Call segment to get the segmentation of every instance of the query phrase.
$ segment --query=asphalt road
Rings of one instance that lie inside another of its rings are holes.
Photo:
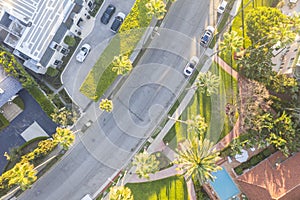
[[[201,56],[204,50],[196,42],[199,38],[201,33],[209,21],[209,0],[202,1],[194,0],[178,0],[171,8],[165,19],[163,27],[155,37],[149,48],[145,52],[138,65],[131,73],[117,94],[113,96],[114,108],[113,113],[101,113],[101,114],[88,130],[78,135],[76,144],[56,167],[35,183],[30,190],[23,193],[18,199],[27,200],[74,200],[78,200],[88,193],[95,196],[101,187],[109,182],[108,179],[128,162],[134,154],[159,123],[176,99],[180,92],[188,82],[187,78],[183,76],[182,72],[185,65],[192,55]],[[92,105],[86,112],[91,113],[97,113],[96,109],[96,105]]]

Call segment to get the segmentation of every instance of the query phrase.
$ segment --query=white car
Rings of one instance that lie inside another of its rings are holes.
[[[184,75],[189,76],[191,76],[196,67],[199,62],[199,59],[195,56],[193,56],[187,64],[184,69]]]
[[[208,26],[205,31],[201,38],[200,44],[205,47],[207,47],[209,43],[213,37],[214,31],[215,30],[214,27],[210,26]]]
[[[223,0],[221,4],[219,6],[217,10],[217,11],[219,14],[223,14],[225,10],[228,3],[226,3],[228,2]]]
[[[76,59],[77,61],[82,63],[86,58],[91,49],[91,46],[88,44],[84,44],[81,48],[79,52],[76,56]]]

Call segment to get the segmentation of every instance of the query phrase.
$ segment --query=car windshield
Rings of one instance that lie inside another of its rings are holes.
[[[88,49],[84,47],[81,49],[84,53],[84,54],[88,52]]]
[[[113,11],[113,8],[111,7],[107,9],[106,12],[109,16]]]

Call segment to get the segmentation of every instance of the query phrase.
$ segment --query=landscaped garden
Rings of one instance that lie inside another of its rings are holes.
[[[114,81],[118,75],[117,73],[112,71],[112,62],[115,56],[117,56],[121,54],[126,55],[130,55],[139,41],[147,27],[148,27],[151,19],[147,13],[147,9],[145,5],[148,1],[146,0],[137,0],[134,5],[130,13],[129,13],[120,29],[119,34],[117,34],[106,48],[91,71],[90,72],[81,86],[80,90],[84,95],[93,100],[97,101],[104,93]]]
[[[219,93],[211,96],[205,96],[207,95],[196,90],[196,92],[188,107],[185,109],[179,119],[184,121],[192,118],[192,116],[200,115],[205,118],[205,121],[209,126],[206,136],[211,139],[216,143],[232,130],[232,125],[225,113],[225,107],[226,103],[235,104],[238,90],[237,85],[237,81],[229,74],[224,71],[224,70],[214,63],[211,67],[210,70],[212,73],[218,75],[220,78]],[[172,149],[176,149],[178,143],[186,139],[192,137],[188,133],[187,129],[187,125],[179,122],[176,122],[164,139],[164,142],[168,144]],[[214,119],[215,115],[218,115],[217,119],[221,119],[225,121],[211,121],[211,119]]]
[[[172,199],[189,200],[187,190],[186,183],[183,177],[181,176],[172,176],[174,177],[169,177],[167,178],[154,181],[147,182],[141,183],[130,183],[126,184],[126,187],[130,188],[131,191],[133,195],[134,199],[155,200],[163,200]]]
[[[253,11],[253,9],[262,6],[271,7],[275,7],[279,1],[280,0],[243,0],[237,15],[235,17],[230,28],[231,31],[234,31],[238,33],[236,34],[244,39],[244,48],[250,47],[251,43],[251,42],[249,38],[246,33],[247,33],[246,17],[249,13]],[[230,55],[225,55],[227,56],[222,56],[225,62],[231,65],[231,61]],[[236,64],[237,63],[233,62],[232,67],[237,70]]]

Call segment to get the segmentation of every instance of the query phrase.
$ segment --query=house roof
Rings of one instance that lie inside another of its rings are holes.
[[[23,24],[27,24],[22,32],[22,35],[16,47],[17,50],[27,55],[33,59],[39,61],[45,52],[54,36],[56,32],[65,18],[73,7],[74,3],[70,0],[61,0],[57,1],[49,0],[7,0],[4,2],[1,1],[0,6],[0,10],[4,10],[19,20],[23,22]]]
[[[242,191],[246,194],[249,199],[258,199],[271,200],[275,199],[286,200],[295,200],[300,198],[300,170],[295,168],[299,168],[300,158],[300,153],[296,153],[294,156],[287,158],[280,152],[277,152],[264,161],[263,161],[258,165],[238,178],[237,181]],[[278,165],[275,164],[278,163]]]
[[[0,107],[1,107],[12,97],[18,92],[22,89],[22,87],[20,83],[15,79],[12,77],[6,75],[3,68],[1,66],[0,68],[0,89],[2,90],[0,94]]]

